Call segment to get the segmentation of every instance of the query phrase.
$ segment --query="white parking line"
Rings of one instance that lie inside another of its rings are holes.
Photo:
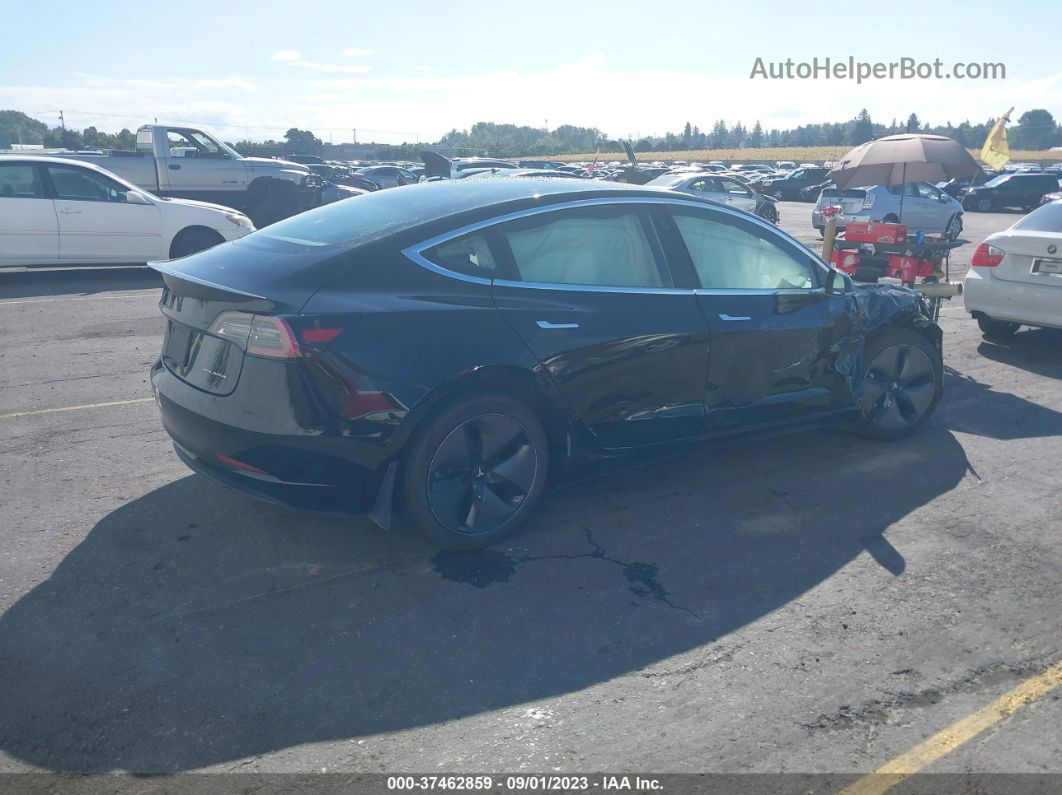
[[[79,410],[128,405],[150,402],[155,402],[153,397],[87,404],[47,409],[32,410],[0,414],[0,419],[14,418],[18,417],[42,415],[47,414]]]
[[[61,296],[45,298],[27,299],[18,299],[0,300],[0,306],[7,305],[39,303],[61,301],[75,301],[108,300],[120,298],[140,298],[149,297],[157,301],[158,297],[157,294],[149,293],[116,293],[116,294],[92,296]]]

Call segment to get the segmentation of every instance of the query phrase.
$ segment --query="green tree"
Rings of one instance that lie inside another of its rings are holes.
[[[1058,139],[1058,128],[1052,115],[1049,111],[1042,109],[1033,109],[1025,112],[1019,117],[1017,125],[1008,131],[1012,146],[1016,149],[1042,150],[1050,148]]]
[[[850,125],[848,139],[850,145],[858,145],[866,142],[870,140],[874,137],[874,129],[872,120],[867,110],[864,107]]]
[[[301,130],[297,128],[291,128],[285,134],[285,138],[289,145],[296,153],[303,154],[319,154],[323,148],[323,143],[310,130]]]

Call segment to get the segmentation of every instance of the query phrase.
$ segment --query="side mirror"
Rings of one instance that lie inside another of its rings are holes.
[[[144,205],[149,205],[151,201],[147,200],[140,192],[130,190],[121,195],[125,198],[121,200],[129,204]]]
[[[851,278],[847,275],[839,271],[831,270],[830,274],[827,278],[826,293],[833,295],[842,295],[848,292],[853,285]]]

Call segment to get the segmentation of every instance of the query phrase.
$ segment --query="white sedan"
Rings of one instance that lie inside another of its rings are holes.
[[[1006,230],[989,236],[976,250],[964,282],[964,301],[966,309],[977,321],[985,335],[1005,336],[1012,334],[1022,325],[1062,328],[1062,201],[1055,201],[1039,207]]]
[[[244,236],[255,228],[245,215],[227,207],[195,201],[157,197],[105,170],[91,164],[54,157],[2,156],[0,160],[0,266],[137,263],[183,256]]]

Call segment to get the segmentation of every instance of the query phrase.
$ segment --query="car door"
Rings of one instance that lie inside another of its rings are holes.
[[[933,185],[925,182],[914,185],[923,209],[925,226],[923,228],[927,231],[936,233],[943,232],[952,213],[950,205],[942,199],[943,193]]]
[[[670,215],[684,257],[697,277],[696,297],[710,331],[711,349],[705,395],[707,429],[712,433],[812,419],[850,405],[847,381],[834,370],[835,345],[850,329],[847,297],[826,291],[824,281],[831,271],[803,246],[760,221],[713,208],[671,206]]]
[[[59,254],[58,221],[53,201],[47,196],[40,178],[39,166],[29,162],[2,162],[0,166],[0,264],[5,265],[56,263]]]
[[[509,276],[493,280],[493,297],[498,308],[563,393],[575,415],[605,448],[627,448],[696,436],[703,432],[703,398],[708,358],[708,329],[691,287],[675,287],[646,205],[622,202],[584,202],[530,214],[499,224],[492,231]]]
[[[756,206],[756,196],[747,186],[732,178],[720,177],[719,181],[725,203],[732,207],[749,212],[755,212]]]
[[[58,219],[59,233],[59,258],[63,261],[90,262],[144,262],[166,256],[162,249],[162,223],[160,210],[140,193],[131,191],[125,186],[95,170],[67,164],[47,164],[45,170]]]
[[[166,156],[159,162],[160,178],[167,180],[167,192],[178,194],[184,197],[216,202],[227,192],[241,192],[246,190],[249,170],[244,164],[234,159],[214,141],[198,130],[179,128],[168,128],[165,133],[167,141]]]

